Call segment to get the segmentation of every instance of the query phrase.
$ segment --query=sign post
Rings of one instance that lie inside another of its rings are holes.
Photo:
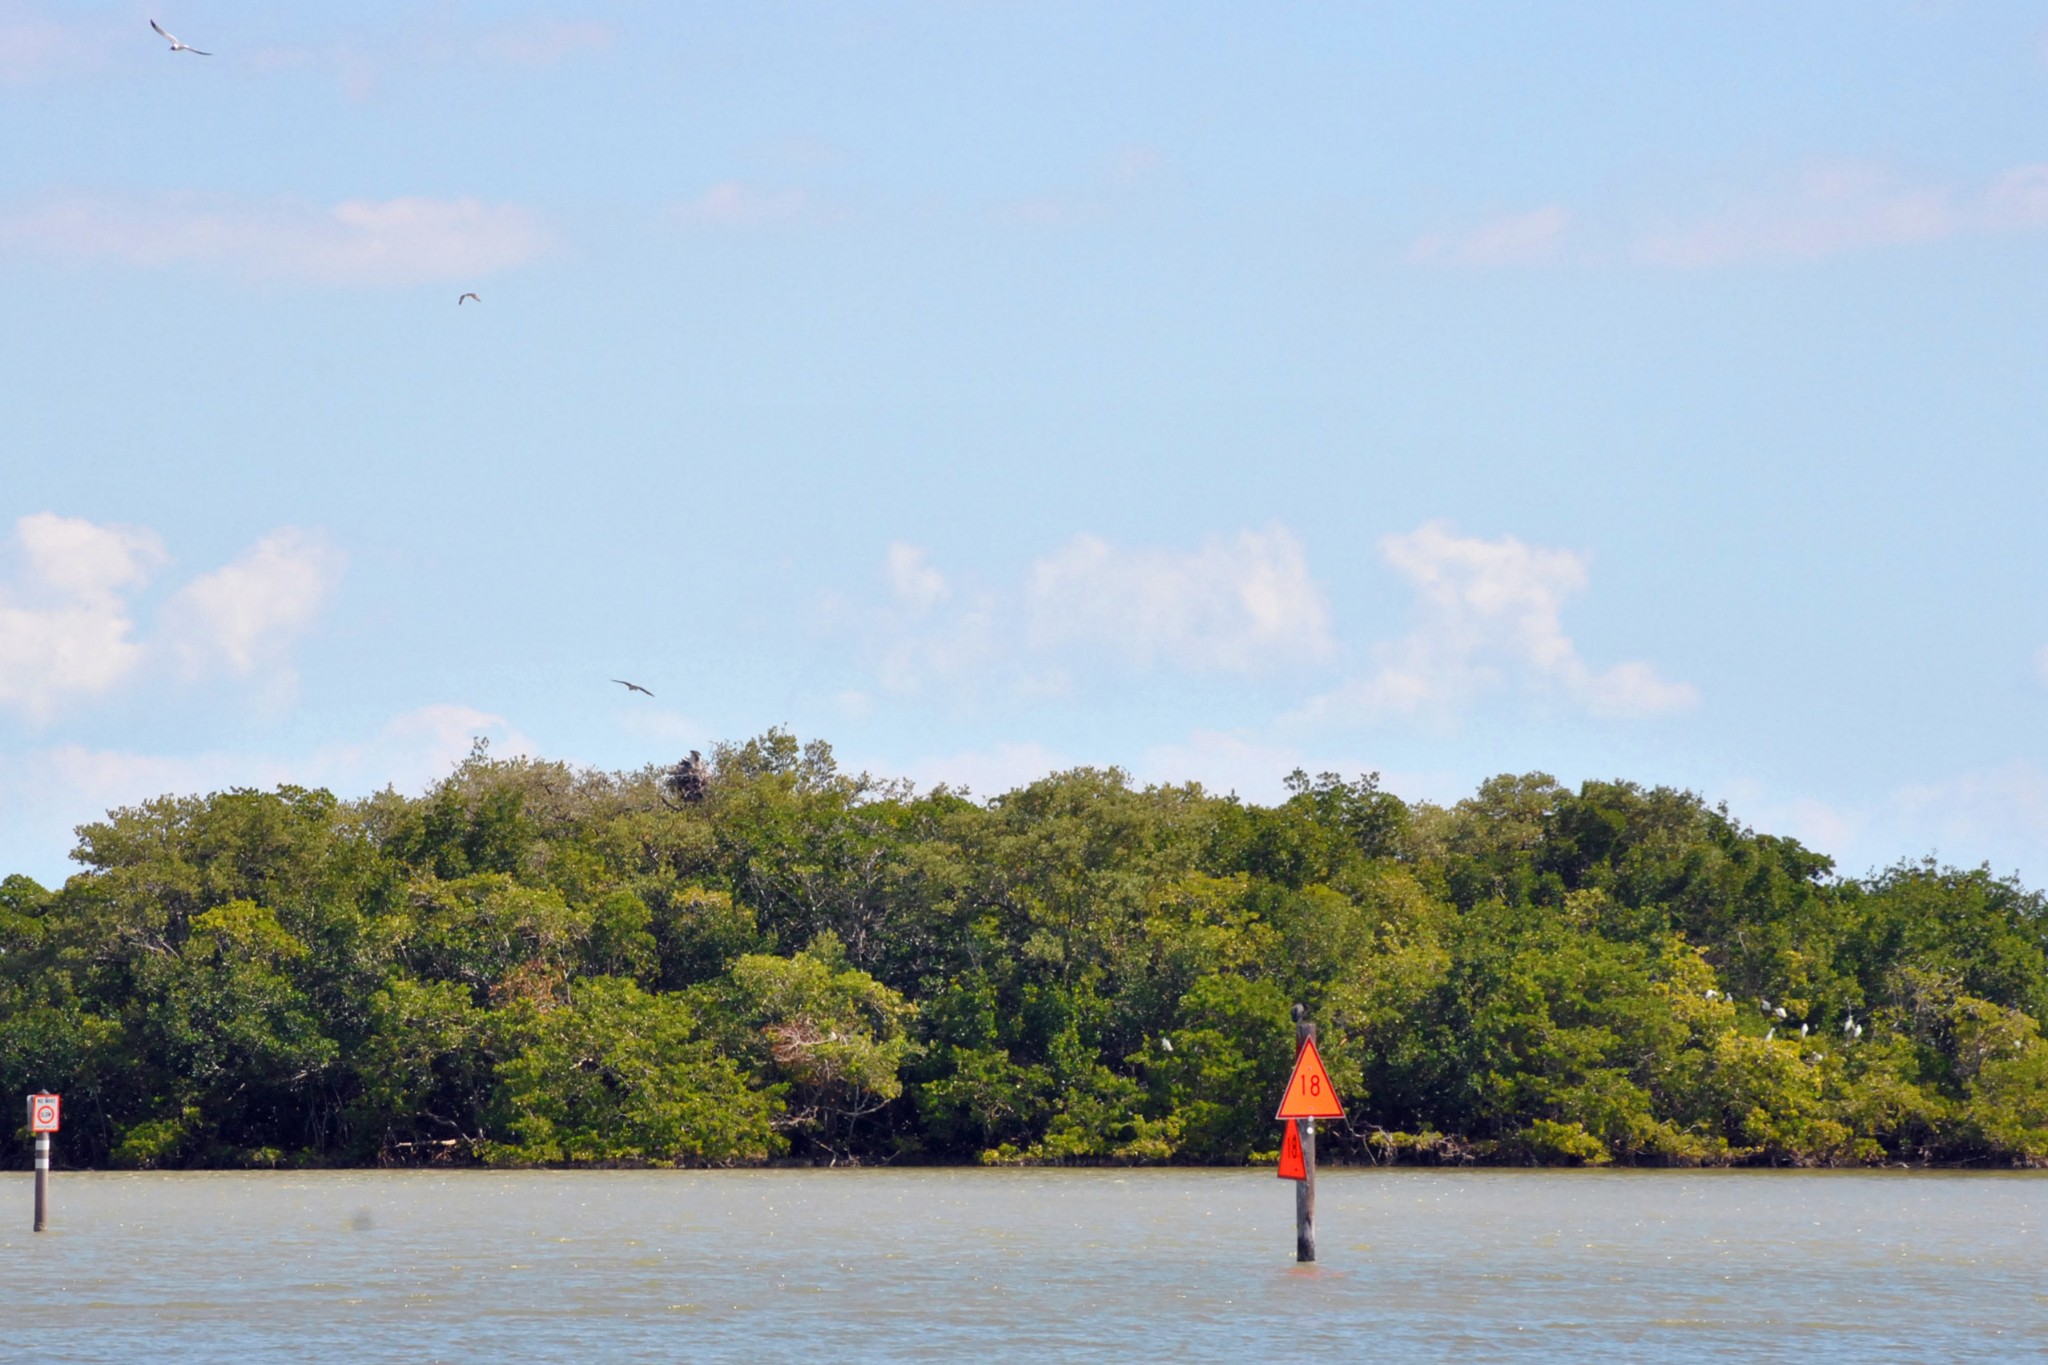
[[[52,1135],[60,1129],[61,1096],[53,1094],[33,1094],[28,1097],[29,1126],[36,1139],[35,1160],[33,1231],[41,1232],[47,1229],[48,1181],[50,1167]]]
[[[1296,1063],[1275,1118],[1289,1123],[1293,1131],[1285,1135],[1280,1176],[1296,1180],[1297,1262],[1309,1263],[1316,1260],[1314,1224],[1315,1202],[1315,1118],[1342,1118],[1343,1112],[1316,1046],[1316,1024],[1307,1020],[1305,1007],[1297,1003],[1292,1011],[1296,1022],[1298,1049]]]

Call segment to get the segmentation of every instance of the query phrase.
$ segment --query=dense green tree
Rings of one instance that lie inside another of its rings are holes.
[[[1825,858],[1676,789],[1505,774],[1454,805],[1404,804],[1367,777],[1290,775],[1285,800],[1267,808],[1185,786],[1138,786],[1118,769],[1074,769],[983,800],[842,771],[829,746],[778,730],[675,765],[611,774],[475,751],[427,794],[346,800],[300,787],[159,798],[83,826],[65,885],[0,877],[0,1087],[65,1093],[67,1161],[157,1166],[394,1162],[725,1164],[764,1161],[1241,1162],[1276,1145],[1271,1108],[1293,1053],[1292,1004],[1309,1008],[1350,1118],[1323,1130],[1326,1158],[1571,1162],[2048,1162],[2048,900],[2010,879],[1918,861],[1844,880]],[[25,1160],[25,1134],[4,1129],[0,1151]]]

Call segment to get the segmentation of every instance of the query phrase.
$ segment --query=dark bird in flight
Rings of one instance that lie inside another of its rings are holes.
[[[170,49],[173,53],[181,51],[190,52],[195,55],[208,56],[213,54],[189,46],[162,28],[153,18],[149,23],[153,30],[170,43]]]
[[[458,307],[468,300],[475,300],[480,303],[480,296],[474,292],[465,292],[458,297]]]
[[[640,693],[653,698],[654,694],[648,689],[635,683],[620,679],[612,679],[612,681],[626,688],[630,691]]]

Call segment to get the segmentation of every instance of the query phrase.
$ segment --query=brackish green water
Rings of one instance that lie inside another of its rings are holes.
[[[918,1170],[611,1173],[62,1174],[54,1179],[54,1231],[32,1235],[27,1177],[0,1183],[10,1226],[0,1237],[8,1340],[51,1360],[184,1362],[279,1358],[489,1362],[788,1358],[879,1359],[1109,1357],[1692,1361],[1710,1357],[1800,1361],[2001,1361],[2048,1356],[2048,1180],[2020,1175],[1350,1171],[1326,1173],[1320,1187],[1321,1263],[1292,1262],[1292,1189],[1263,1172]]]

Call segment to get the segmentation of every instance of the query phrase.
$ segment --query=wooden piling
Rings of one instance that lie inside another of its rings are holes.
[[[1314,1224],[1315,1208],[1315,1123],[1312,1118],[1292,1120],[1297,1124],[1304,1165],[1304,1178],[1296,1182],[1297,1261],[1305,1264],[1316,1261]],[[1297,1004],[1292,1008],[1297,1030],[1297,1054],[1305,1042],[1316,1038],[1316,1024],[1307,1020],[1304,1005]]]

